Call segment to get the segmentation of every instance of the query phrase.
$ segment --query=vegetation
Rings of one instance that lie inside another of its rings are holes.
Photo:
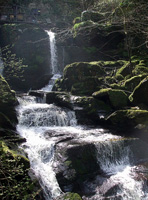
[[[7,145],[2,141],[0,141],[0,155],[1,153],[0,160],[0,198],[4,200],[5,199],[15,199],[20,200],[35,199],[39,192],[34,190],[36,183],[36,181],[32,181],[28,174],[29,168],[29,160],[13,151],[9,149]]]

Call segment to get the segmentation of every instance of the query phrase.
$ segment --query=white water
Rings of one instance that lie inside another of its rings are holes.
[[[62,192],[57,182],[52,166],[54,159],[54,150],[55,144],[58,140],[58,136],[52,137],[48,136],[47,132],[63,134],[73,137],[73,141],[86,142],[95,144],[97,152],[98,163],[104,172],[109,177],[105,179],[101,186],[94,183],[90,184],[90,188],[93,187],[95,188],[95,195],[92,197],[83,197],[83,199],[99,200],[104,199],[102,193],[105,189],[108,184],[114,184],[119,186],[119,190],[117,190],[116,198],[109,196],[109,199],[113,200],[117,199],[126,200],[148,200],[148,195],[146,191],[144,194],[143,187],[144,183],[142,178],[137,178],[137,174],[134,170],[135,166],[131,166],[131,162],[132,154],[130,148],[126,143],[126,140],[123,140],[121,136],[113,135],[106,130],[99,128],[91,129],[77,125],[77,122],[75,117],[75,113],[69,110],[58,107],[52,104],[49,105],[37,103],[33,97],[24,96],[23,99],[19,97],[20,104],[17,109],[19,116],[19,123],[17,127],[18,131],[22,137],[26,138],[27,142],[22,145],[22,148],[24,148],[28,155],[31,164],[31,168],[36,177],[39,179],[40,184],[43,188],[44,194],[46,200],[51,200],[58,197]],[[88,185],[89,188],[89,182]]]
[[[47,85],[41,89],[41,90],[46,92],[51,91],[56,80],[57,79],[61,77],[61,74],[59,72],[57,60],[57,50],[55,37],[55,33],[51,31],[46,31],[49,37],[50,45],[50,49],[49,56],[50,54],[50,59],[51,63],[50,61],[51,72],[53,76]]]
[[[36,97],[30,97],[26,95],[18,99],[20,104],[17,108],[19,118],[19,122],[17,129],[21,136],[28,140],[22,146],[27,153],[30,161],[32,171],[38,179],[43,189],[45,198],[47,200],[51,200],[57,197],[62,193],[55,176],[52,166],[54,159],[54,151],[55,143],[59,140],[56,136],[50,138],[46,132],[59,133],[71,136],[76,141],[83,142],[94,143],[96,147],[98,163],[103,171],[108,177],[103,181],[100,186],[97,182],[97,176],[95,182],[91,183],[87,182],[87,186],[95,190],[95,195],[89,198],[84,196],[83,199],[99,200],[104,199],[103,192],[110,184],[116,185],[116,183],[119,187],[114,196],[107,197],[108,200],[148,200],[148,193],[143,191],[143,187],[144,183],[142,178],[138,177],[135,171],[135,166],[131,166],[131,162],[132,154],[129,146],[125,144],[125,142],[122,137],[113,135],[106,130],[99,128],[91,129],[77,125],[77,121],[75,115],[75,113],[67,109],[63,109],[52,104],[48,105],[44,103],[38,103]],[[54,75],[48,85],[41,90],[45,91],[51,91],[56,79],[60,77],[57,68],[57,59],[54,33],[47,31],[50,39],[51,59],[52,72]]]

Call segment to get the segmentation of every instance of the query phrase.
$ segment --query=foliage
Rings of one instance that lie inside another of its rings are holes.
[[[13,78],[18,79],[18,78],[22,80],[20,81],[25,81],[24,79],[23,72],[24,74],[24,69],[28,66],[23,64],[23,59],[18,58],[17,59],[16,54],[12,54],[11,51],[7,51],[7,52],[3,58],[4,70],[4,74],[7,81],[8,81]]]
[[[1,153],[0,160],[0,198],[4,200],[7,199],[25,200],[29,199],[31,200],[32,198],[33,200],[36,195],[35,192],[33,195],[33,189],[35,185],[35,183],[31,181],[30,177],[28,175],[29,165],[29,161],[22,157],[23,156],[18,155],[14,152],[8,148],[4,142],[0,141],[0,155]]]

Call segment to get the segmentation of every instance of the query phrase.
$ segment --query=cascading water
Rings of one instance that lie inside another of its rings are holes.
[[[51,64],[50,62],[51,68],[51,72],[53,76],[49,82],[48,85],[47,85],[43,88],[40,90],[45,91],[51,91],[56,79],[60,78],[61,76],[61,74],[59,72],[57,60],[57,50],[55,37],[55,33],[51,31],[46,31],[48,35],[49,39],[50,47],[50,56]]]
[[[84,185],[87,184],[87,188],[94,191],[94,195],[88,197],[84,195],[81,199],[86,200],[103,200],[107,199],[114,200],[148,200],[148,189],[144,182],[140,177],[137,181],[137,175],[135,171],[135,167],[132,160],[133,156],[129,145],[126,145],[126,140],[119,136],[113,135],[107,131],[100,128],[92,129],[84,127],[78,126],[74,111],[58,107],[53,104],[49,105],[45,104],[45,94],[42,102],[35,97],[31,97],[27,95],[23,96],[18,98],[20,104],[17,108],[19,122],[17,129],[22,137],[26,138],[26,142],[21,147],[27,152],[30,162],[32,171],[38,179],[40,184],[43,189],[44,195],[46,200],[51,200],[57,198],[62,192],[58,184],[52,165],[54,161],[54,150],[56,142],[58,142],[56,135],[63,135],[68,133],[73,140],[86,143],[86,142],[95,144],[98,163],[106,177],[102,179],[100,185],[100,177],[97,176],[93,182],[86,181]],[[51,64],[53,77],[49,83],[45,88],[42,88],[43,91],[51,91],[55,80],[61,76],[58,74],[55,38],[54,33],[47,31],[50,41]],[[55,133],[55,137],[47,137],[46,132]],[[113,188],[113,192],[110,191],[106,194],[108,187]]]
[[[18,99],[20,103],[17,109],[19,116],[19,123],[17,127],[18,131],[22,137],[26,138],[27,142],[24,144],[22,146],[28,154],[29,159],[31,164],[31,167],[35,175],[39,180],[44,192],[45,200],[49,200],[56,197],[61,194],[61,191],[56,180],[55,175],[52,169],[52,162],[54,155],[54,149],[55,141],[46,140],[45,135],[44,137],[44,132],[55,127],[62,126],[72,126],[76,124],[75,114],[71,111],[60,108],[54,105],[41,104],[36,102],[34,98],[28,98],[28,96],[24,96],[23,99],[19,97]]]

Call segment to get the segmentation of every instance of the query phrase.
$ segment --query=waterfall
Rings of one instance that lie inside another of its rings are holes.
[[[58,73],[57,60],[57,50],[56,46],[55,33],[50,30],[51,31],[46,31],[49,37],[50,45],[50,51],[51,65],[51,70],[53,75]]]
[[[77,122],[75,115],[75,113],[67,109],[63,109],[52,104],[50,105],[38,103],[36,102],[36,98],[31,96],[26,95],[21,96],[23,97],[17,97],[20,104],[17,108],[18,118],[19,122],[17,126],[17,131],[22,137],[26,138],[26,143],[22,144],[22,148],[27,152],[30,162],[32,171],[38,179],[41,186],[43,190],[44,194],[46,200],[50,200],[55,198],[61,194],[62,192],[57,182],[55,174],[52,168],[53,161],[54,157],[54,150],[55,142],[54,140],[46,139],[45,133],[49,130],[53,130],[54,128],[59,126],[60,128],[64,126],[76,126]]]
[[[114,174],[121,171],[127,166],[129,166],[132,161],[132,153],[129,146],[127,145],[126,144],[126,140],[124,140],[121,138],[122,139],[114,140],[115,141],[110,140],[102,142],[96,145],[97,151],[98,162],[101,168],[105,173],[110,174]],[[102,155],[103,153],[103,157]]]
[[[53,75],[51,79],[47,85],[40,90],[44,91],[51,91],[56,80],[57,79],[61,77],[61,73],[60,75],[57,62],[57,50],[55,37],[55,33],[50,30],[51,31],[46,31],[49,37],[50,53],[49,51],[50,57],[51,69],[52,75]]]

